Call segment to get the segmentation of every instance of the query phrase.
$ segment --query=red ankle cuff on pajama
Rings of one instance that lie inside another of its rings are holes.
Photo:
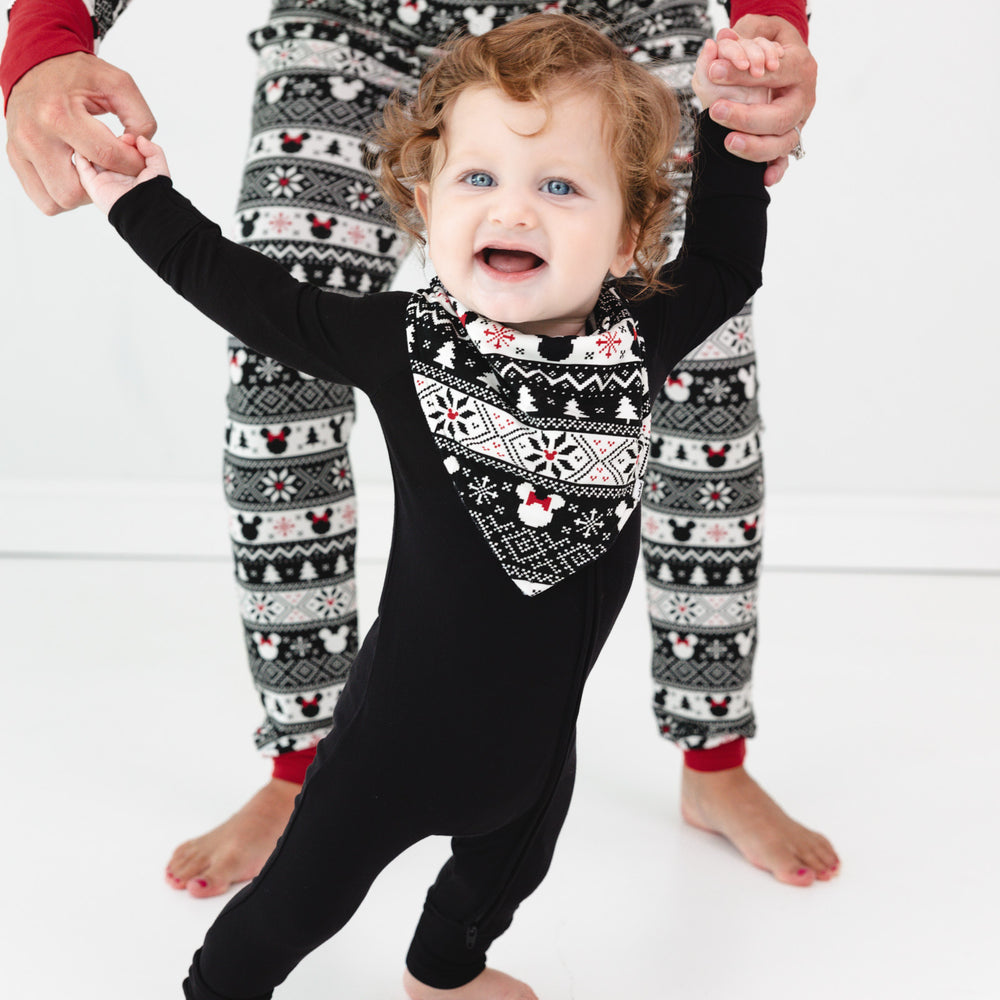
[[[746,741],[742,736],[710,749],[684,750],[684,765],[698,772],[711,772],[729,769],[743,765],[746,753]]]
[[[282,780],[302,784],[304,780],[306,772],[316,755],[316,747],[309,749],[289,752],[273,758],[272,777]]]
[[[4,113],[12,88],[25,73],[47,59],[77,51],[92,53],[94,49],[94,30],[89,11],[80,0],[17,0],[9,12],[9,25],[7,38],[0,64],[0,85],[4,98]]]
[[[808,24],[805,0],[732,0],[730,7],[730,23],[734,24],[742,17],[749,14],[764,16],[776,16],[785,19],[797,29],[805,42],[808,42]]]

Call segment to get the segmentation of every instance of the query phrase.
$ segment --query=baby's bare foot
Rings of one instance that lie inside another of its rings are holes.
[[[166,868],[167,884],[176,889],[186,889],[195,897],[215,896],[225,892],[234,884],[252,879],[260,870],[273,849],[286,824],[301,786],[295,783],[274,778],[251,798],[235,815],[205,835],[184,843],[176,849]]]
[[[404,973],[403,982],[404,988],[410,1000],[538,1000],[537,995],[528,985],[494,969],[487,968],[474,979],[461,987],[453,989],[435,989],[420,982],[407,969]]]
[[[817,880],[828,881],[839,871],[839,858],[826,838],[791,819],[741,766],[717,772],[698,772],[687,767],[683,769],[681,806],[683,818],[691,825],[724,836],[754,865],[773,874],[778,880],[792,885],[807,886]]]

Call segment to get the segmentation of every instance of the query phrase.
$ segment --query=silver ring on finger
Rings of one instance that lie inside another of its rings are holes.
[[[806,154],[802,142],[802,134],[800,126],[796,125],[793,127],[797,135],[797,140],[795,145],[790,151],[789,155],[795,159],[800,161]]]

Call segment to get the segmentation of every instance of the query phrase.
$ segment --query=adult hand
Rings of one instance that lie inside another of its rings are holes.
[[[726,146],[735,155],[757,162],[768,162],[764,183],[771,186],[780,180],[788,166],[788,155],[800,139],[793,126],[802,127],[815,105],[817,64],[797,29],[781,17],[746,15],[731,27],[742,37],[760,36],[781,44],[783,53],[779,69],[758,74],[751,69],[741,70],[722,59],[708,68],[709,79],[716,84],[771,88],[771,103],[747,105],[727,100],[716,101],[710,108],[710,117],[733,130],[726,140]]]
[[[122,140],[93,116],[114,113],[128,133],[151,138],[157,128],[153,115],[130,75],[91,54],[78,52],[47,59],[30,70],[12,87],[7,106],[8,158],[26,193],[42,212],[51,216],[89,202],[71,158],[75,149],[99,167],[136,177],[146,164],[134,145]]]

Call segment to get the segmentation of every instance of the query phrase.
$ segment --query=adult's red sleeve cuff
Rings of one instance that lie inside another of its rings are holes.
[[[703,772],[712,772],[730,769],[742,765],[746,754],[746,741],[742,736],[733,740],[709,749],[684,750],[684,764],[693,770]]]
[[[3,92],[5,113],[11,90],[21,77],[36,65],[52,57],[79,51],[92,53],[94,49],[93,25],[88,10],[80,0],[17,0],[10,11],[8,34],[0,61],[0,88]]]
[[[731,0],[730,9],[730,21],[733,25],[742,17],[749,14],[765,16],[776,16],[785,19],[797,29],[805,42],[808,42],[808,23],[805,0]]]
[[[305,775],[316,754],[316,749],[314,747],[305,750],[288,752],[273,758],[272,777],[302,785]]]

